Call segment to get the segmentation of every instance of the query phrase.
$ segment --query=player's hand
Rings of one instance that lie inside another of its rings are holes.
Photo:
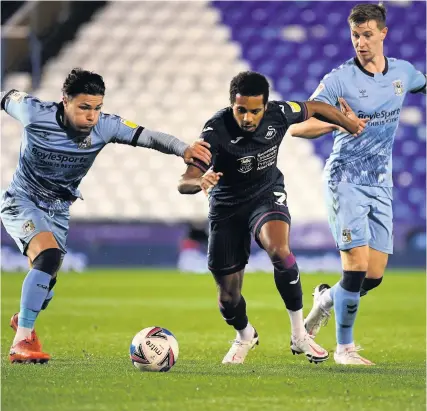
[[[210,144],[202,140],[198,140],[192,144],[185,150],[184,155],[184,160],[186,164],[192,164],[195,158],[203,162],[208,166],[210,165],[211,161],[211,153],[209,149],[210,148]]]
[[[357,136],[362,133],[366,126],[370,118],[366,118],[362,119],[357,116],[348,104],[344,98],[340,97],[338,100],[340,105],[341,112],[347,117],[354,122],[357,123],[358,129],[356,133],[352,136]]]
[[[216,173],[211,169],[204,174],[201,178],[200,186],[203,191],[205,193],[206,197],[214,187],[218,184],[220,177],[224,174],[220,172]]]

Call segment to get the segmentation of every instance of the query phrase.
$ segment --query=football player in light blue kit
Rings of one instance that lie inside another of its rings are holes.
[[[186,163],[191,163],[195,157],[209,165],[211,156],[206,143],[198,142],[190,146],[170,135],[150,130],[114,115],[101,113],[105,91],[105,86],[101,75],[75,68],[67,77],[63,86],[63,101],[59,103],[41,101],[25,93],[14,90],[2,93],[1,108],[20,122],[24,127],[18,165],[12,181],[3,196],[1,204],[1,219],[7,231],[15,241],[23,254],[29,257],[31,269],[23,282],[19,315],[15,314],[11,320],[11,326],[17,332],[8,356],[11,362],[48,362],[50,355],[42,351],[40,342],[34,331],[34,324],[39,312],[46,307],[52,297],[58,271],[65,253],[69,222],[69,207],[78,198],[83,199],[78,187],[99,153],[109,142],[151,148],[164,153],[183,157]]]
[[[348,20],[356,56],[325,76],[311,98],[339,107],[350,117],[368,118],[369,122],[361,135],[355,138],[336,126],[314,119],[292,126],[290,132],[294,136],[314,138],[333,131],[334,135],[333,150],[325,166],[325,188],[329,225],[341,255],[343,271],[342,279],[331,288],[326,284],[317,285],[314,294],[314,306],[305,321],[307,330],[314,337],[330,314],[331,307],[335,306],[337,347],[333,357],[338,364],[372,365],[372,362],[360,356],[354,343],[353,328],[359,304],[360,295],[380,285],[389,257],[393,250],[392,193],[392,149],[402,106],[406,93],[426,92],[426,77],[407,61],[384,57],[383,44],[388,30],[385,24],[385,9],[382,5],[362,4],[353,8]]]

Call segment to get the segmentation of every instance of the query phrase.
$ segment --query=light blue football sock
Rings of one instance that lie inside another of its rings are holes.
[[[360,292],[351,292],[344,289],[339,282],[331,288],[330,294],[334,304],[336,327],[336,336],[338,344],[349,344],[354,341],[353,330],[359,304],[360,296]]]
[[[52,278],[51,275],[36,269],[31,269],[28,273],[23,283],[22,287],[20,309],[18,320],[18,326],[28,328],[34,328],[34,323],[41,308],[49,293],[49,284]]]

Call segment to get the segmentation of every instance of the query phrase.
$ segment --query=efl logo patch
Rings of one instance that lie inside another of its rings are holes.
[[[285,102],[289,105],[293,113],[297,113],[301,112],[301,107],[298,103],[289,101]]]
[[[25,234],[28,234],[34,231],[35,230],[35,226],[32,220],[28,220],[23,224],[22,229]]]
[[[129,127],[129,128],[134,129],[138,127],[138,125],[137,124],[127,120],[123,119],[121,119],[121,123]]]
[[[24,97],[28,95],[28,94],[24,92],[14,91],[8,97],[8,99],[12,100],[18,103],[20,103],[23,101]]]
[[[239,166],[238,171],[241,173],[247,173],[253,169],[255,165],[255,157],[253,156],[246,156],[248,157],[244,157],[237,160]]]
[[[397,96],[399,96],[403,95],[404,92],[403,83],[401,80],[395,80],[394,82],[393,80],[394,91]]]
[[[352,240],[351,235],[351,230],[349,229],[343,229],[342,232],[342,242],[345,243],[351,243]]]

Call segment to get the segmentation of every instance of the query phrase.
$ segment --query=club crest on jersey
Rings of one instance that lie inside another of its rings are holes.
[[[90,148],[92,144],[91,137],[89,136],[87,136],[84,140],[79,143],[78,148],[81,149],[88,149]]]
[[[32,220],[28,220],[23,224],[22,229],[25,234],[28,234],[34,231],[35,230],[35,226]]]
[[[276,129],[271,126],[268,126],[268,130],[265,136],[265,139],[269,140],[275,137],[277,133]]]
[[[352,239],[351,234],[351,230],[349,229],[343,229],[342,232],[342,242],[345,243],[351,243]]]
[[[246,156],[248,157],[244,157],[237,160],[239,168],[238,169],[239,172],[242,173],[247,173],[253,169],[255,165],[255,157],[253,156]]]
[[[393,80],[394,91],[397,96],[399,96],[403,95],[404,92],[403,83],[401,80],[395,80],[394,82]]]

